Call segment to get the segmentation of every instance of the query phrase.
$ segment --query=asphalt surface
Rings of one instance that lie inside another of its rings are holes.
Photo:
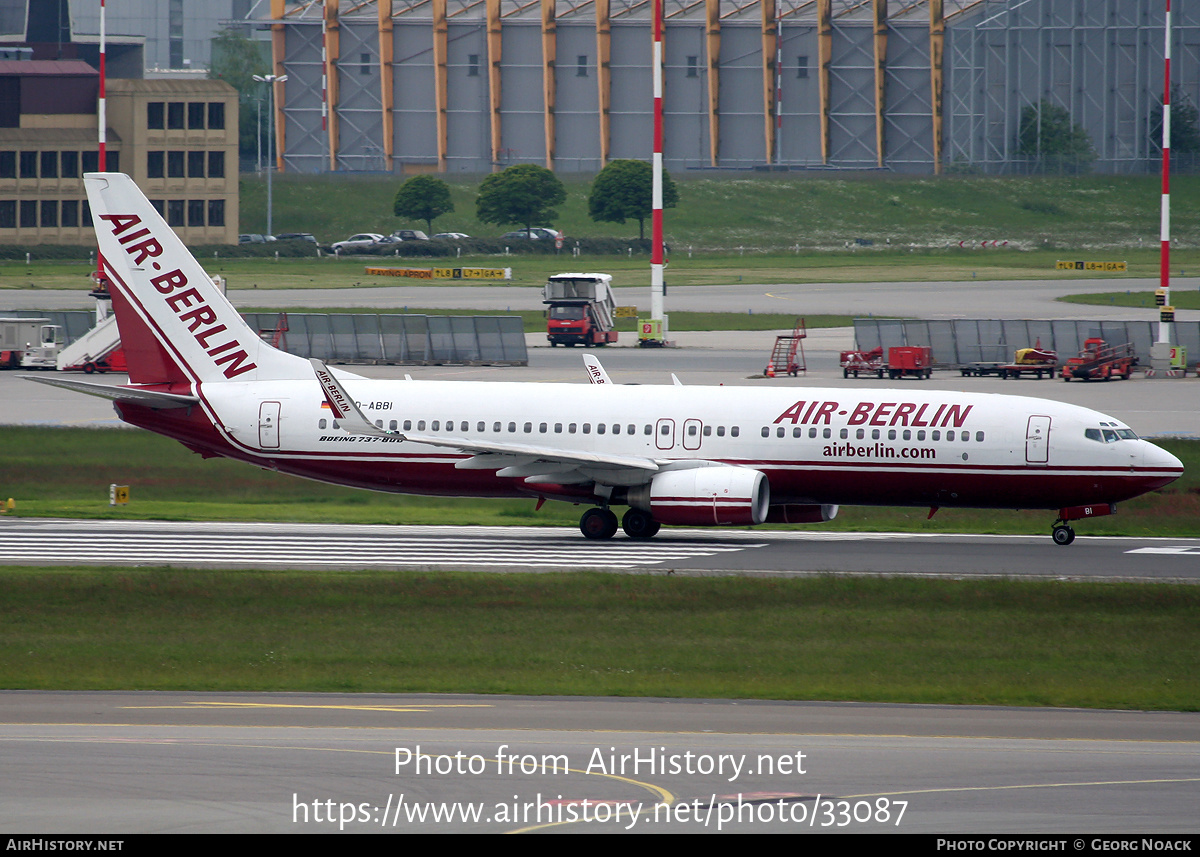
[[[1179,713],[713,700],[550,698],[462,695],[98,693],[0,692],[0,753],[4,757],[5,796],[0,828],[7,832],[122,834],[141,832],[499,832],[598,833],[835,832],[981,834],[1019,839],[1033,834],[1195,834],[1200,793],[1200,715]]]

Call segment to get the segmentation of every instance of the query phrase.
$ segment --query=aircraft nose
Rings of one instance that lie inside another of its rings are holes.
[[[1183,466],[1180,459],[1168,451],[1152,443],[1146,442],[1145,446],[1143,464],[1147,468],[1163,471],[1173,471],[1176,478],[1182,474]]]

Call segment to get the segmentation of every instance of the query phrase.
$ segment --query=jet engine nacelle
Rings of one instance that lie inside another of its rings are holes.
[[[804,524],[811,523],[823,523],[834,519],[838,512],[839,506],[835,504],[784,504],[771,506],[766,521],[770,523]]]
[[[630,506],[649,513],[658,522],[665,524],[699,526],[760,524],[767,518],[770,495],[769,483],[761,471],[732,466],[712,466],[658,473],[649,484],[629,489],[627,500]]]

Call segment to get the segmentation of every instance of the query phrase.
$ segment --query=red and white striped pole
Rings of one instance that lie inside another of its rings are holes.
[[[103,172],[107,171],[106,145],[106,13],[105,0],[100,0],[99,35],[99,70],[98,119],[98,171]],[[103,258],[99,246],[97,246],[97,275],[98,287],[102,289],[106,288]]]
[[[653,109],[652,204],[651,293],[651,319],[662,321],[662,338],[665,343],[667,336],[667,323],[664,313],[664,273],[662,172],[663,164],[663,112],[662,105],[663,83],[662,71],[663,53],[663,41],[662,24],[663,0],[653,0],[653,45],[652,66],[653,88]]]
[[[1170,0],[1166,0],[1165,35],[1164,57],[1165,61],[1162,125],[1162,184],[1160,242],[1161,246],[1160,267],[1160,286],[1164,291],[1166,306],[1170,306],[1170,282],[1169,265],[1170,243],[1170,205],[1169,182],[1170,142],[1170,97],[1171,17]],[[1159,320],[1158,343],[1169,343],[1171,339],[1171,323]]]

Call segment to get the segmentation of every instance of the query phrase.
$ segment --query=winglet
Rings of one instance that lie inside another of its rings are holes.
[[[589,380],[591,384],[613,384],[600,362],[595,355],[588,353],[583,353],[582,356]]]
[[[363,414],[349,394],[322,361],[316,358],[309,358],[321,388],[335,418],[341,421],[340,428],[350,433],[383,436],[401,436],[398,432],[388,431],[376,426]]]

